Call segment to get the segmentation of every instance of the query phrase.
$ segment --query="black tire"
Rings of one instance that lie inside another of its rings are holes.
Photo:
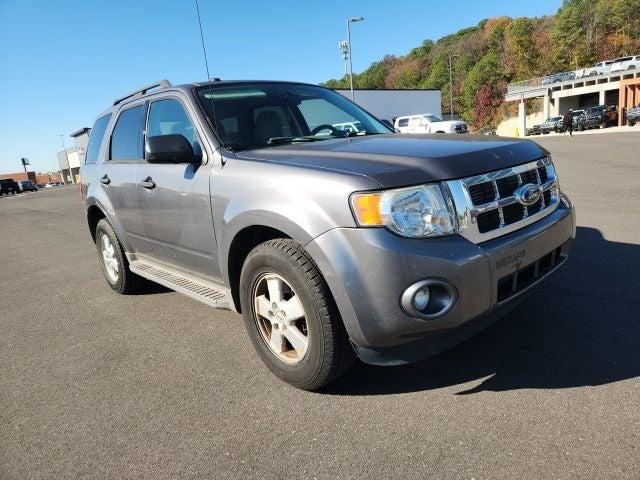
[[[298,388],[311,391],[324,387],[346,372],[353,364],[356,357],[333,298],[325,281],[314,262],[305,250],[296,242],[290,239],[275,239],[260,244],[250,252],[244,263],[240,279],[240,299],[244,320],[250,339],[265,365],[280,379]],[[260,278],[268,273],[279,275],[289,283],[298,297],[304,309],[309,341],[308,348],[304,356],[298,363],[288,364],[276,356],[267,345],[256,323],[253,296],[254,289]]]
[[[144,279],[130,271],[128,262],[121,244],[115,232],[109,222],[103,218],[98,223],[96,228],[95,239],[99,257],[103,272],[109,286],[116,292],[124,295],[136,292],[140,287]],[[113,282],[110,278],[107,272],[107,268],[104,262],[101,250],[101,242],[103,234],[108,236],[115,251],[115,255],[118,265],[118,269],[119,273],[117,281]]]

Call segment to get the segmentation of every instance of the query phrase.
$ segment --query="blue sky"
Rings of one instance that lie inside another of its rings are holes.
[[[61,150],[60,134],[64,135],[66,145],[71,147],[73,140],[67,135],[78,128],[91,125],[96,115],[121,94],[158,79],[167,78],[175,84],[201,80],[206,77],[202,55],[194,0],[62,1],[0,0],[0,172],[20,171],[19,157],[28,157],[37,171],[53,170],[56,152]],[[555,13],[562,0],[403,1],[324,0],[317,2],[284,0],[268,2],[253,0],[219,1],[199,0],[211,74],[226,79],[246,78],[296,80],[317,83],[343,74],[344,69],[337,46],[337,41],[345,39],[345,17],[364,16],[365,22],[353,25],[353,71],[360,71],[386,54],[403,55],[427,38],[434,40],[492,16],[539,16]]]

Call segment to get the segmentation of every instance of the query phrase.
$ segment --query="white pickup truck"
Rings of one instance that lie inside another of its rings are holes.
[[[394,128],[401,133],[417,134],[434,133],[468,133],[468,127],[466,122],[457,120],[453,121],[445,121],[437,115],[428,113],[426,114],[420,114],[397,117],[394,122]]]

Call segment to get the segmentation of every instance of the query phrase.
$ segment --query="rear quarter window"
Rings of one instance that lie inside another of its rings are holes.
[[[86,153],[85,160],[85,164],[93,164],[97,161],[102,143],[105,135],[106,129],[111,117],[111,114],[107,114],[96,121],[91,131]]]

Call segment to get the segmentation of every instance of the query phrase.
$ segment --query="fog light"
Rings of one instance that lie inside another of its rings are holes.
[[[429,287],[425,286],[417,291],[414,296],[413,301],[416,310],[420,311],[424,311],[427,307],[429,303],[430,298]]]
[[[415,283],[406,289],[403,293],[400,300],[403,309],[409,316],[430,320],[441,317],[449,313],[454,306],[457,300],[457,292],[454,286],[443,280],[437,279],[426,279]]]

